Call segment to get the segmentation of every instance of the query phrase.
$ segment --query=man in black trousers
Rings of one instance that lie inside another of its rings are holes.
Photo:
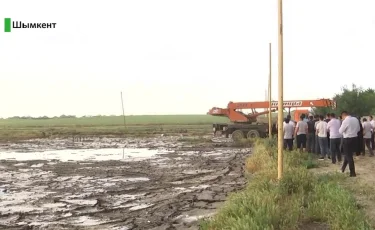
[[[354,177],[356,176],[354,163],[353,154],[356,150],[356,146],[358,145],[358,137],[357,133],[359,132],[360,128],[358,121],[359,120],[355,117],[350,116],[345,110],[341,114],[343,120],[340,128],[339,131],[340,134],[343,135],[343,154],[345,155],[345,159],[341,168],[342,172],[345,172],[346,167],[349,163],[350,175],[350,177]]]
[[[327,132],[327,136],[328,142],[327,140],[328,146],[328,158],[331,159],[331,155],[330,142],[330,134],[331,133]],[[326,114],[326,119],[324,121],[328,124],[330,122],[331,118],[331,114],[329,113]]]
[[[372,115],[369,116],[370,123],[372,127],[371,136],[371,144],[372,150],[375,150],[375,139],[374,135],[375,131],[375,122]]]

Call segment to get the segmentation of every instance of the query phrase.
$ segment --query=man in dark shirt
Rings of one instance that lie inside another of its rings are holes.
[[[356,151],[356,156],[360,156],[362,152],[362,155],[364,155],[364,146],[363,131],[363,127],[359,116],[355,117],[357,118],[360,128],[360,130],[357,134],[358,138]]]
[[[309,116],[309,120],[307,122],[308,126],[307,141],[307,151],[310,153],[315,153],[315,121],[313,116]]]
[[[328,158],[331,159],[330,143],[330,134],[331,133],[327,132],[328,146]],[[324,121],[328,123],[331,119],[331,114],[329,113],[326,114],[326,119]]]

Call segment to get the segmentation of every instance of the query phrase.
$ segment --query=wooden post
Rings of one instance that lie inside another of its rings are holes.
[[[124,111],[124,107],[123,98],[122,91],[121,93],[121,99],[122,107],[123,117],[124,129],[124,133],[126,133],[126,119]]]
[[[283,133],[283,15],[282,0],[278,0],[278,179],[281,179],[283,175],[283,140],[284,142]]]
[[[272,100],[271,98],[272,94],[271,87],[271,79],[272,73],[271,75],[272,69],[271,63],[272,65],[271,56],[271,43],[269,43],[269,75],[268,88],[268,92],[269,108],[268,118],[269,128],[269,138],[272,139],[272,119],[271,104]]]

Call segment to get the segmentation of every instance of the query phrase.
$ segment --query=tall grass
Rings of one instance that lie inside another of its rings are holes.
[[[201,229],[238,229],[265,230],[284,229],[288,230],[297,229],[305,229],[313,222],[321,222],[321,229],[342,230],[363,230],[372,229],[362,210],[358,208],[355,200],[351,193],[339,185],[347,178],[340,174],[327,174],[317,175],[307,169],[315,165],[312,159],[308,155],[295,152],[285,152],[284,163],[284,174],[281,180],[277,181],[277,155],[276,140],[256,140],[253,155],[246,161],[246,168],[251,178],[246,189],[240,192],[232,194],[226,203],[213,218],[201,222]]]

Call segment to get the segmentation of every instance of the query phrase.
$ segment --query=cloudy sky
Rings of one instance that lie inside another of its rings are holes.
[[[13,21],[56,23],[56,29],[15,29],[10,33],[4,33],[3,27],[0,34],[0,117],[29,115],[33,116],[71,114],[79,115],[122,114],[120,92],[123,92],[126,114],[203,114],[213,106],[225,107],[229,101],[264,101],[268,78],[268,43],[272,43],[273,98],[277,99],[277,0],[271,0],[148,0],[138,1],[70,0],[48,1],[13,0],[0,2],[0,19],[11,17]],[[284,0],[284,100],[331,98],[342,86],[354,83],[366,87],[375,87],[375,0]]]

